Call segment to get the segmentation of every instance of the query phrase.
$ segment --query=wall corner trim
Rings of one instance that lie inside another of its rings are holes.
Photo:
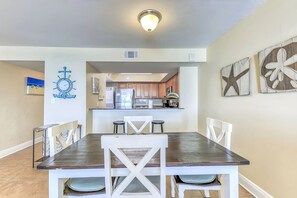
[[[273,198],[273,196],[272,196],[265,191],[250,180],[241,174],[239,172],[239,184],[254,196],[257,198]]]
[[[12,154],[22,150],[28,147],[32,146],[32,140],[25,142],[21,144],[14,146],[4,150],[0,151],[0,159],[4,157],[8,156]],[[35,139],[35,144],[36,144],[42,141],[42,137],[39,137]]]

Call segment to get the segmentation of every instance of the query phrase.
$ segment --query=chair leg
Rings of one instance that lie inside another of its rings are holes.
[[[171,196],[172,198],[175,197],[175,185],[174,176],[172,176],[170,177],[171,185]]]
[[[34,169],[35,157],[35,131],[33,128],[33,132],[32,147],[32,166]]]
[[[184,191],[186,191],[182,188],[178,187],[178,198],[184,198]]]
[[[164,132],[163,128],[163,124],[161,124],[161,132],[163,133]]]
[[[204,190],[204,194],[206,198],[210,198],[210,195],[209,190]]]

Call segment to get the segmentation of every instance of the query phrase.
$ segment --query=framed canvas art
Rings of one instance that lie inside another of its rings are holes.
[[[297,37],[293,38],[288,40],[282,43],[265,49],[259,52],[258,54],[260,70],[260,93],[273,93],[286,92],[297,91]]]
[[[26,80],[26,94],[31,95],[44,95],[44,80],[30,77],[27,77]]]
[[[245,58],[232,64],[222,68],[221,71],[222,92],[223,97],[224,96],[242,96],[249,95],[250,93],[250,60],[249,58]]]

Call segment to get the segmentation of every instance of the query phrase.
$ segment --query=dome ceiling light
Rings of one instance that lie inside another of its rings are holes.
[[[159,11],[152,9],[147,9],[138,14],[138,20],[142,26],[144,30],[148,32],[152,32],[157,26],[160,21],[161,21],[162,17],[161,13]]]

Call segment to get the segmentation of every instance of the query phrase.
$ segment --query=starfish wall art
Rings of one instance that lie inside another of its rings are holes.
[[[260,92],[265,93],[287,92],[290,91],[297,91],[297,37],[288,40],[280,44],[267,48],[262,51],[258,53],[260,68]]]
[[[249,95],[250,93],[250,59],[246,58],[222,68],[221,71],[222,91],[222,95],[225,96],[240,96]]]

